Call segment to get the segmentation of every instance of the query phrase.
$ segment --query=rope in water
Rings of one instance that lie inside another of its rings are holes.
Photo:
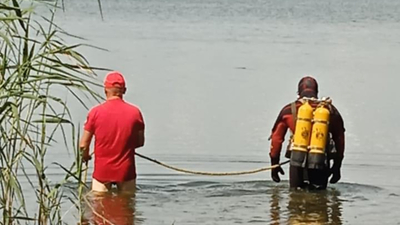
[[[239,175],[252,174],[264,171],[270,170],[290,162],[290,160],[285,161],[281,163],[270,166],[260,168],[253,170],[248,171],[230,172],[205,172],[188,170],[171,166],[156,160],[140,154],[136,152],[135,154],[140,157],[149,161],[153,162],[169,169],[171,169],[180,172],[186,173],[199,175],[218,176],[226,176]]]

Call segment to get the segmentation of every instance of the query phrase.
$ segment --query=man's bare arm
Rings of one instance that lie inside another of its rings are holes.
[[[91,158],[89,152],[89,150],[91,142],[93,135],[94,134],[88,131],[84,130],[84,132],[80,141],[80,145],[79,145],[81,152],[82,150],[83,159],[85,162],[89,161]]]

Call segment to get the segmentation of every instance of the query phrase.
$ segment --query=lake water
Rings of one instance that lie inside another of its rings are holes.
[[[212,224],[400,224],[398,209],[400,198],[400,157],[398,132],[400,128],[399,104],[400,66],[400,1],[394,0],[300,0],[120,0],[103,2],[104,22],[100,17],[96,1],[65,1],[66,12],[59,11],[57,17],[58,24],[69,32],[87,38],[85,42],[109,50],[105,51],[88,48],[81,49],[92,65],[119,70],[126,76],[128,91],[125,99],[141,107],[146,124],[146,145],[137,152],[175,166],[193,170],[216,172],[249,170],[269,165],[269,137],[271,128],[281,108],[295,98],[297,81],[304,75],[313,75],[320,84],[320,96],[330,96],[345,120],[346,134],[346,147],[341,181],[322,192],[288,191],[288,165],[282,166],[286,173],[281,183],[272,183],[269,172],[241,176],[221,177],[188,175],[169,170],[137,157],[138,189],[135,199],[107,196],[102,205],[109,210],[108,219],[116,224],[147,224],[151,225]],[[64,149],[56,149],[49,154],[48,163],[56,161],[69,166],[70,159]],[[74,120],[84,122],[87,110],[77,105],[74,109]],[[105,73],[99,73],[99,80],[103,79]],[[54,177],[59,173],[54,169]],[[90,220],[95,218],[88,213]]]

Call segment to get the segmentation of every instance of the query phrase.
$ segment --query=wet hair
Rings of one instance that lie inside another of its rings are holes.
[[[301,79],[298,84],[298,95],[301,97],[313,97],[317,98],[318,94],[318,84],[316,80],[312,77],[310,76],[306,76]]]

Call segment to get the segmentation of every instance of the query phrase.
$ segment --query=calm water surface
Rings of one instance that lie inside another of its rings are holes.
[[[400,108],[398,87],[400,83],[400,1],[392,0],[282,1],[274,0],[123,0],[102,2],[105,20],[101,21],[95,1],[72,1],[66,2],[66,12],[58,12],[58,24],[69,32],[87,38],[86,42],[104,48],[109,51],[83,48],[85,55],[93,65],[119,70],[126,75],[128,86],[126,100],[135,103],[142,109],[146,123],[146,146],[138,152],[176,166],[199,171],[235,171],[255,169],[269,164],[269,136],[272,126],[281,107],[296,98],[296,84],[303,75],[310,74],[318,78],[321,96],[330,96],[344,117],[346,130],[346,149],[341,181],[322,192],[288,191],[288,166],[283,166],[286,172],[281,183],[272,183],[269,172],[233,177],[192,176],[171,171],[137,158],[138,188],[135,199],[127,199],[120,196],[107,196],[92,203],[115,224],[322,224],[400,224],[400,217],[397,211],[400,199],[400,159],[398,131],[400,127],[398,112]],[[62,149],[57,148],[49,155],[48,162],[56,161],[68,166],[72,158]],[[82,124],[88,111],[76,104],[74,119]],[[61,172],[55,167],[51,167],[55,179]],[[88,211],[88,219],[94,223],[97,217]],[[106,74],[99,74],[100,81]]]

